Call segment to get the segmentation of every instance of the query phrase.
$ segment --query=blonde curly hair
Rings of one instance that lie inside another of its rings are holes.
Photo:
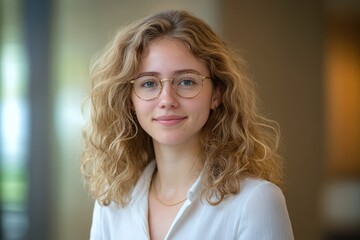
[[[257,101],[253,84],[246,73],[245,62],[205,22],[185,11],[165,11],[147,17],[120,30],[101,56],[93,63],[91,70],[91,117],[88,126],[84,128],[83,137],[85,144],[82,160],[81,170],[92,196],[104,205],[115,202],[121,206],[126,206],[131,198],[131,192],[147,164],[155,158],[151,137],[141,128],[132,109],[131,97],[132,86],[129,82],[137,72],[141,58],[150,42],[157,38],[168,37],[180,40],[187,46],[193,55],[207,64],[214,85],[220,87],[222,94],[222,104],[211,112],[208,120],[202,130],[200,161],[206,162],[203,169],[202,182],[205,187],[203,195],[209,204],[216,205],[229,196],[239,193],[241,179],[248,177],[259,177],[281,186],[283,180],[281,158],[278,153],[279,143],[279,129],[277,123],[261,116],[257,108]]]

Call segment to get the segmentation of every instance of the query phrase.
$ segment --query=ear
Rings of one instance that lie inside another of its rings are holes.
[[[212,109],[214,110],[215,109],[221,104],[222,100],[222,95],[221,90],[219,86],[216,86],[214,90],[212,95],[211,108]]]

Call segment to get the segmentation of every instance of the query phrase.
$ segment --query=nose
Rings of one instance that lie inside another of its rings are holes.
[[[162,88],[161,92],[159,96],[159,106],[162,108],[172,108],[177,107],[179,103],[177,97],[177,95],[172,86],[172,81],[167,79],[166,79],[162,81]]]

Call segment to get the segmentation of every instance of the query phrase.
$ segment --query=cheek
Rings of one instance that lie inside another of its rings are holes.
[[[136,102],[133,103],[133,108],[136,116],[139,121],[139,123],[146,114],[147,116],[147,113],[149,109],[149,108],[143,105],[144,104],[139,104]]]
[[[211,104],[211,102],[212,101],[203,99],[204,100],[199,101],[198,104],[190,104],[192,105],[188,106],[192,108],[192,112],[196,114],[198,120],[205,123],[207,120],[209,116]]]
[[[140,102],[140,100],[133,92],[131,95],[131,100],[133,112],[134,110],[137,115],[140,112],[142,105]]]
[[[132,98],[131,96],[133,111],[135,112],[135,116],[137,119],[140,125],[144,128],[144,124],[146,124],[146,120],[149,116],[152,108],[152,106],[151,106],[136,96],[132,95]]]
[[[134,106],[135,116],[135,117],[137,120],[142,129],[147,129],[147,127],[146,127],[148,123],[147,124],[146,118],[147,120],[147,113],[145,112],[146,110],[146,108],[142,108],[141,105],[139,106]]]

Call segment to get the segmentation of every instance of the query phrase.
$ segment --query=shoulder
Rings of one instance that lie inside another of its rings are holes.
[[[242,181],[241,186],[240,193],[235,197],[236,201],[240,201],[243,208],[242,214],[244,218],[245,217],[258,214],[259,216],[270,215],[274,218],[280,214],[287,213],[286,202],[283,193],[279,187],[272,183],[268,181],[260,179],[254,178],[247,178]]]
[[[255,239],[263,239],[262,236],[272,236],[265,239],[293,239],[292,234],[292,230],[284,196],[280,188],[270,182],[261,179],[251,178],[247,178],[242,181],[241,186],[240,193],[233,198],[234,204],[239,204],[238,206],[242,208],[241,215],[241,224],[239,231],[240,236],[245,237],[249,237]]]
[[[246,178],[241,181],[240,188],[240,192],[236,195],[230,198],[229,200],[232,204],[236,204],[240,206],[245,208],[249,204],[256,200],[259,203],[257,204],[266,203],[269,201],[285,201],[284,196],[280,188],[274,184],[268,181],[262,179],[254,178]]]
[[[103,206],[97,200],[94,205],[92,225],[91,228],[91,239],[108,239],[119,238],[114,236],[118,236],[119,232],[121,232],[124,238],[125,234],[130,234],[134,236],[141,233],[136,229],[139,223],[147,214],[147,199],[149,185],[152,174],[155,168],[155,161],[149,163],[143,172],[132,191],[131,195],[131,199],[127,205],[122,206],[112,201],[109,205]]]
[[[239,196],[240,197],[244,198],[245,201],[249,201],[249,199],[255,200],[254,199],[254,198],[260,200],[264,199],[268,200],[273,199],[277,201],[281,201],[285,200],[282,192],[280,188],[274,184],[268,181],[262,179],[254,178],[246,178],[242,181]]]

